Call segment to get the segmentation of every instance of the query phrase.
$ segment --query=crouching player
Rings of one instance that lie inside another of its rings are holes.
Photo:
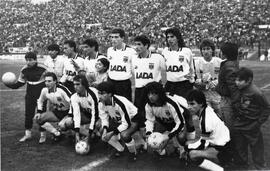
[[[188,152],[188,156],[189,162],[207,170],[211,170],[215,171],[224,170],[221,165],[229,161],[231,157],[230,154],[230,134],[229,130],[222,120],[221,120],[210,106],[207,106],[206,98],[203,92],[197,90],[193,90],[188,93],[187,98],[190,113],[199,117],[199,121],[201,130],[201,136],[199,140],[191,143],[187,143],[186,147]]]
[[[47,72],[44,76],[45,80],[45,83],[46,87],[42,89],[39,99],[37,101],[37,112],[34,117],[34,118],[40,126],[46,130],[54,135],[54,139],[55,141],[59,140],[60,136],[61,136],[61,132],[58,130],[52,125],[48,122],[58,122],[62,120],[68,114],[70,103],[70,99],[71,93],[66,87],[62,85],[57,83],[57,77],[55,73],[51,72]],[[45,142],[46,140],[46,135],[45,131],[41,131],[39,143],[41,144]],[[44,105],[43,105],[46,100],[47,100],[47,110],[44,109]]]
[[[164,142],[162,146],[157,151],[161,156],[166,154],[165,146],[166,148],[167,143],[170,139],[174,138],[174,142],[176,142],[180,155],[183,151],[183,147],[185,143],[188,133],[188,139],[195,139],[195,129],[193,125],[192,121],[184,121],[189,117],[184,117],[184,115],[189,115],[189,111],[183,106],[187,106],[187,101],[183,98],[177,95],[171,96],[166,94],[165,90],[161,84],[157,82],[151,82],[146,85],[145,95],[147,95],[147,103],[145,107],[146,115],[146,123],[145,121],[146,129],[146,138],[153,132],[158,132],[162,133],[164,138]],[[179,145],[182,144],[182,146]]]
[[[76,143],[82,139],[87,142],[90,143],[93,132],[95,128],[99,113],[98,106],[98,94],[96,89],[92,87],[89,87],[88,81],[84,75],[76,75],[73,79],[73,81],[75,92],[71,97],[71,111],[72,115],[68,115],[71,117],[66,118],[66,119],[63,125],[70,129],[74,129],[75,131],[75,141]],[[81,125],[82,126],[87,124],[89,124],[89,129],[85,133],[85,130],[81,129]],[[80,133],[84,135],[86,137],[80,137]]]
[[[114,87],[113,83],[109,82],[101,82],[97,87],[99,96],[100,104],[99,104],[101,123],[103,129],[102,136],[102,140],[109,143],[111,145],[117,150],[112,157],[117,157],[121,155],[124,151],[124,147],[122,145],[119,141],[120,139],[124,141],[130,153],[129,158],[131,160],[136,160],[136,156],[137,154],[135,146],[135,140],[131,137],[136,130],[137,132],[138,126],[137,117],[137,108],[126,98],[122,96],[115,95]]]

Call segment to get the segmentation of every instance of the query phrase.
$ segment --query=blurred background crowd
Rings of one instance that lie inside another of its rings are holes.
[[[173,26],[177,26],[181,28],[183,36],[187,45],[191,47],[196,47],[203,38],[212,38],[217,45],[221,42],[229,40],[237,43],[243,47],[253,47],[258,40],[269,40],[270,34],[270,28],[259,30],[258,25],[270,24],[270,19],[269,0],[202,0],[198,1],[194,0],[51,0],[45,3],[31,3],[31,0],[0,0],[0,52],[5,52],[8,47],[14,47],[27,46],[32,47],[40,52],[46,48],[48,44],[55,43],[61,45],[65,39],[74,39],[78,44],[83,40],[90,37],[98,39],[102,47],[101,51],[105,51],[108,46],[108,33],[111,28],[120,27],[126,31],[127,35],[127,41],[131,42],[133,37],[141,33],[149,35],[154,44],[161,48],[165,45],[164,30],[169,27]]]

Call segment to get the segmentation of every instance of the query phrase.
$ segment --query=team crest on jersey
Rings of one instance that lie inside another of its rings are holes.
[[[123,58],[123,62],[127,63],[128,61],[128,56],[124,56]]]
[[[57,96],[59,97],[56,97],[57,101],[62,101],[61,97]]]
[[[170,117],[170,113],[167,109],[165,112],[165,113],[167,117]]]
[[[109,60],[113,59],[112,58],[112,56],[109,56]]]
[[[154,63],[149,63],[149,68],[151,71],[154,67]]]
[[[214,71],[217,75],[219,72],[220,68],[218,67],[214,67]]]
[[[135,64],[134,69],[137,69],[139,67],[136,65]]]
[[[184,61],[184,56],[180,55],[179,56],[179,61],[182,62]]]

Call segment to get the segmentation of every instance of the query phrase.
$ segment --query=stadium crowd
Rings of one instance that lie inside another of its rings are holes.
[[[182,29],[186,43],[190,46],[197,46],[202,39],[206,37],[212,37],[214,42],[218,43],[228,39],[239,44],[251,46],[257,39],[264,39],[270,35],[268,30],[257,31],[257,24],[266,24],[270,22],[269,8],[269,1],[255,1],[249,0],[245,1],[229,0],[224,1],[216,0],[200,0],[202,1],[186,0],[181,1],[173,0],[128,0],[124,1],[120,0],[93,0],[89,1],[85,0],[79,0],[75,1],[69,0],[53,0],[46,3],[38,4],[32,4],[30,0],[2,0],[0,3],[1,24],[0,31],[0,42],[1,52],[11,46],[24,46],[29,45],[37,49],[44,49],[53,42],[61,44],[68,39],[72,39],[79,43],[81,41],[86,38],[93,37],[97,38],[104,47],[108,47],[108,42],[107,33],[110,28],[115,27],[120,27],[124,28],[128,34],[129,41],[140,33],[148,34],[153,42],[160,47],[164,47],[163,43],[165,39],[162,29],[167,27],[178,26]],[[90,24],[102,24],[94,26]]]

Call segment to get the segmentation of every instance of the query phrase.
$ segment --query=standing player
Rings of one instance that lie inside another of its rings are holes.
[[[75,92],[73,84],[73,80],[74,76],[78,74],[81,70],[84,70],[84,59],[78,56],[78,53],[76,53],[76,43],[72,40],[68,40],[64,42],[64,53],[68,58],[65,60],[64,65],[64,71],[63,75],[60,80],[61,84],[62,83],[73,93]]]
[[[150,44],[150,40],[147,36],[143,35],[141,35],[134,38],[135,47],[136,45],[135,49],[138,55],[137,56],[133,58],[133,62],[132,64],[135,77],[135,98],[134,103],[135,105],[138,109],[138,115],[136,115],[140,117],[140,123],[139,127],[144,129],[145,125],[144,126],[145,119],[145,107],[147,99],[145,95],[144,96],[145,86],[147,83],[155,81],[157,82],[161,82],[162,78],[161,73],[166,70],[165,69],[165,61],[163,57],[159,54],[150,52],[149,48]]]
[[[190,115],[187,109],[187,103],[185,99],[181,97],[176,95],[172,96],[170,95],[166,95],[165,90],[161,84],[157,82],[152,82],[146,85],[145,95],[147,95],[147,104],[145,105],[146,119],[145,125],[146,131],[146,136],[149,136],[153,132],[160,132],[165,136],[164,141],[167,141],[175,136],[178,143],[178,148],[183,148],[179,146],[179,142],[183,147],[186,140],[186,138],[191,139],[195,139],[195,129],[192,122]],[[165,155],[166,153],[165,147],[166,143],[158,151],[160,155]],[[181,153],[182,151],[178,151]],[[186,117],[183,116],[186,115]]]
[[[57,77],[55,73],[51,72],[47,72],[44,76],[45,80],[45,83],[46,87],[42,89],[39,99],[37,101],[37,113],[34,117],[34,118],[40,126],[46,130],[54,135],[54,139],[55,141],[59,140],[61,133],[60,131],[59,131],[55,128],[48,122],[58,122],[68,115],[68,113],[70,105],[70,99],[71,93],[66,87],[62,85],[57,83]],[[46,140],[46,135],[45,131],[41,131],[39,143],[41,144],[45,142]],[[47,110],[44,109],[43,104],[46,100],[47,102]]]
[[[86,75],[93,73],[96,73],[96,70],[95,65],[97,61],[97,59],[101,58],[105,58],[107,57],[98,52],[99,50],[99,46],[98,42],[94,39],[88,39],[84,41],[82,45],[83,50],[86,56],[84,60],[84,64]]]
[[[131,137],[138,128],[138,124],[136,120],[137,109],[126,97],[120,96],[114,94],[114,86],[112,82],[102,82],[97,87],[99,95],[101,113],[100,114],[102,129],[102,140],[109,143],[111,145],[116,149],[116,153],[113,155],[116,157],[120,156],[123,151],[124,151],[124,147],[119,142],[120,139],[124,141],[130,153],[130,160],[136,160],[136,153],[135,140]]]
[[[194,73],[193,56],[191,51],[189,48],[185,47],[184,41],[181,34],[179,29],[177,28],[168,28],[165,33],[166,37],[166,41],[168,45],[169,46],[165,48],[162,53],[165,58],[166,64],[166,69],[167,81],[165,87],[166,91],[170,93],[179,95],[180,96],[185,97],[188,91],[193,89],[194,77]]]
[[[227,162],[229,162],[231,157],[229,152],[230,140],[230,134],[229,130],[222,120],[221,120],[210,106],[207,106],[206,99],[204,93],[198,90],[193,90],[188,93],[187,98],[190,113],[199,117],[200,126],[201,132],[201,136],[199,140],[191,143],[187,143],[188,155],[188,159],[189,157],[191,163],[207,170],[216,171],[221,171],[225,170],[219,165],[225,164]]]
[[[48,68],[48,71],[54,72],[57,76],[58,80],[59,79],[62,77],[64,70],[64,64],[65,58],[63,56],[59,56],[60,52],[60,48],[59,45],[55,44],[50,44],[52,45],[49,45],[47,49],[48,49],[48,53],[49,55],[45,61],[44,62],[44,66],[45,64]]]
[[[108,74],[109,76],[109,80],[114,84],[116,88],[114,93],[125,97],[129,100],[131,101],[132,99],[131,81],[130,79],[132,75],[132,68],[131,64],[132,62],[132,58],[136,53],[136,51],[124,43],[125,34],[124,30],[117,28],[118,29],[113,29],[111,33],[110,34],[110,39],[112,43],[113,47],[110,47],[107,52],[107,56],[110,61],[110,66]]]
[[[220,96],[215,90],[215,86],[217,85],[218,81],[218,75],[220,67],[220,63],[223,61],[220,58],[214,57],[215,53],[215,46],[214,44],[211,40],[205,39],[201,42],[200,49],[201,53],[203,57],[198,59],[195,64],[196,66],[196,74],[198,77],[195,83],[195,87],[196,87],[201,90],[205,94],[207,101],[208,105],[209,105],[214,109],[217,114],[220,114],[220,105],[219,107],[221,97]]]
[[[26,93],[25,100],[25,135],[18,141],[22,142],[27,141],[25,140],[31,139],[31,131],[33,124],[33,118],[35,114],[36,104],[37,106],[37,100],[40,94],[42,88],[45,87],[44,80],[43,76],[46,71],[47,68],[37,62],[37,58],[36,54],[32,52],[28,52],[25,56],[25,61],[26,59],[27,64],[21,69],[19,77],[16,83],[11,85],[5,85],[8,87],[14,89],[16,89],[24,85],[27,83]]]

